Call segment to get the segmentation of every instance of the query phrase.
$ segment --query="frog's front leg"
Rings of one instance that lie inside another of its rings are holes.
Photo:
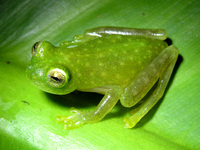
[[[83,36],[84,36],[84,41],[86,41],[97,38],[108,35],[113,35],[113,34],[117,35],[121,35],[138,36],[142,36],[146,37],[151,38],[162,40],[165,40],[167,38],[167,34],[165,30],[163,29],[139,29],[133,28],[115,27],[95,27],[97,28],[93,28],[86,30],[86,31]]]
[[[124,120],[125,122],[125,127],[130,128],[134,127],[139,120],[156,104],[158,100],[162,97],[168,82],[170,78],[171,74],[176,62],[178,55],[178,51],[176,47],[174,46],[170,46],[167,48],[148,65],[138,76],[125,90],[124,95],[120,98],[121,104],[127,107],[130,107],[134,105],[140,101],[149,91],[158,80],[157,88],[156,86],[156,88],[150,96],[136,109],[138,111],[133,111],[133,112],[132,116]]]
[[[122,90],[120,87],[116,87],[116,88],[108,90],[103,98],[98,105],[94,111],[90,112],[81,111],[74,109],[72,109],[72,115],[67,117],[59,117],[56,119],[60,122],[64,122],[65,125],[64,126],[65,129],[72,129],[77,128],[81,126],[86,123],[94,123],[99,121],[104,118],[104,117],[115,105],[119,99],[121,94],[122,94]]]

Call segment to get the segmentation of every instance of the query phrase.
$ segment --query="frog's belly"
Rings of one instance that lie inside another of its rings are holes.
[[[111,86],[105,86],[101,87],[97,87],[88,89],[77,89],[77,90],[85,92],[93,92],[97,93],[104,94],[110,89],[113,87]]]

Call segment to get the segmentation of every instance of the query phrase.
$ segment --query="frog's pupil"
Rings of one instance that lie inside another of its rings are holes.
[[[57,82],[62,82],[62,79],[57,78],[59,77],[51,76],[51,78]]]
[[[36,48],[38,43],[39,42],[35,43],[33,47],[34,47],[35,50]]]
[[[32,56],[35,56],[36,55],[39,43],[40,42],[36,42],[33,46],[32,51]]]

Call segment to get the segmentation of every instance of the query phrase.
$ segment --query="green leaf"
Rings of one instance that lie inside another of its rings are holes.
[[[8,0],[0,2],[0,100],[0,149],[110,149],[200,149],[200,85],[200,60],[200,48],[199,44],[200,36],[200,1],[196,0],[167,0],[163,1],[157,0],[150,1],[146,0],[72,0],[43,1],[37,0],[31,1],[27,0],[23,1],[22,0],[14,1]],[[53,45],[58,45],[60,41],[72,39],[73,35],[82,34],[86,29],[98,26],[118,26],[136,28],[162,28],[167,30],[169,39],[171,40],[173,45],[177,46],[180,52],[179,58],[169,85],[164,97],[159,102],[133,129],[127,129],[123,128],[123,119],[128,113],[130,109],[122,107],[120,103],[100,122],[93,124],[87,124],[80,128],[74,130],[66,131],[62,129],[62,125],[56,123],[55,119],[58,114],[69,115],[69,108],[73,106],[82,110],[93,110],[101,98],[101,95],[88,93],[73,93],[63,96],[58,96],[45,93],[31,84],[27,79],[25,73],[25,69],[31,57],[31,47],[36,41],[43,40],[50,41]]]

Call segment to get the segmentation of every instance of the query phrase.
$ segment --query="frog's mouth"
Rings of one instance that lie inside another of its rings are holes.
[[[45,90],[45,88],[44,88],[46,83],[44,82],[46,82],[44,78],[44,72],[42,68],[34,69],[36,68],[38,68],[32,65],[29,65],[26,70],[26,74],[28,79],[37,87],[43,90]]]

